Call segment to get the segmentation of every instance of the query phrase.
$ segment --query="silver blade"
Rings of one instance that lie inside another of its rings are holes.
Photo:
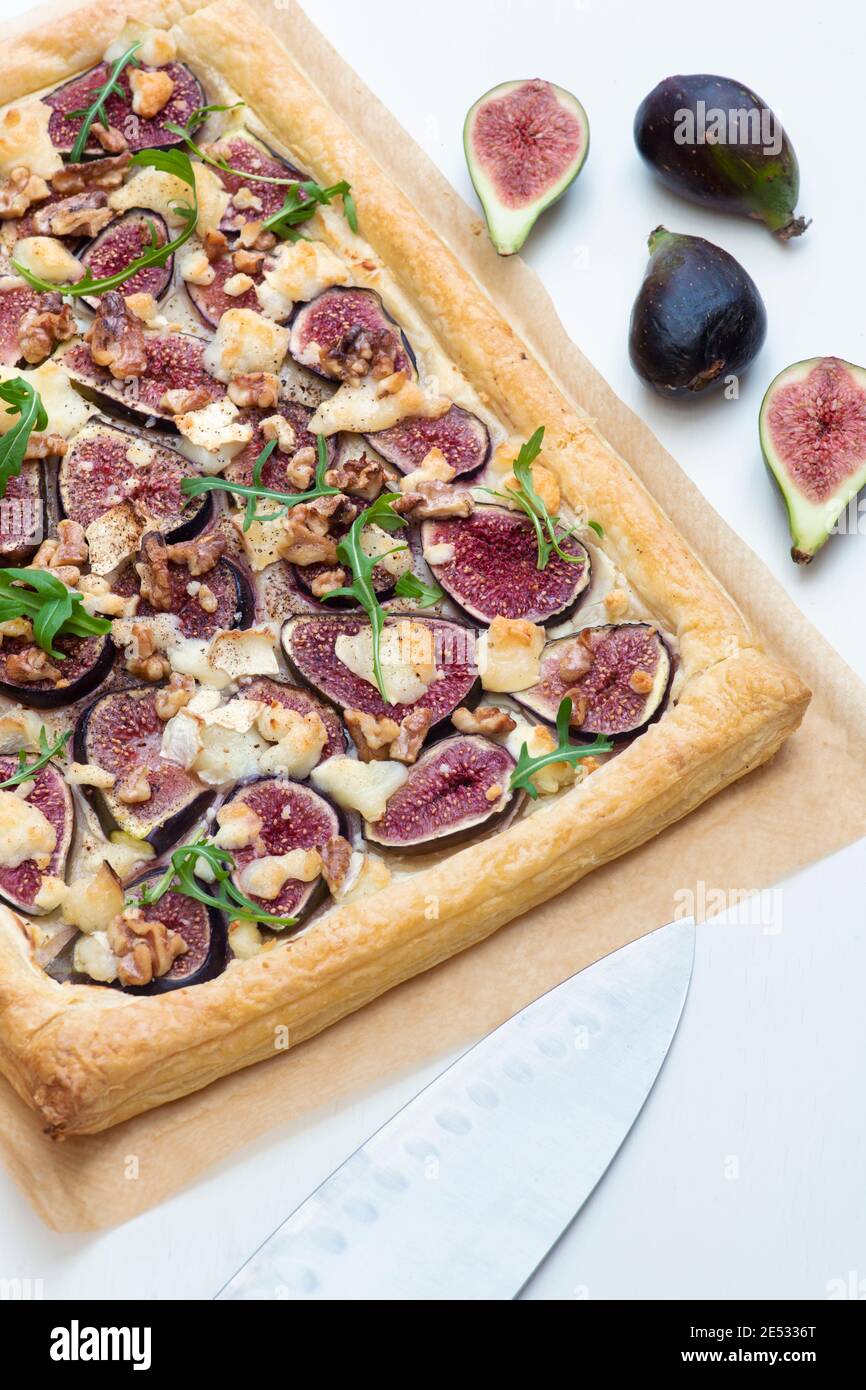
[[[610,1164],[646,1100],[671,1043],[685,1001],[694,954],[694,926],[690,920],[674,922],[609,955],[550,991],[467,1051],[368,1140],[289,1217],[217,1295],[222,1299],[421,1300],[513,1299],[572,1220]]]

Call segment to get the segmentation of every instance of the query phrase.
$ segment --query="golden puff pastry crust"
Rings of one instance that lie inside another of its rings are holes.
[[[234,91],[294,158],[324,185],[346,178],[353,185],[364,238],[391,273],[393,292],[435,335],[435,342],[514,434],[525,436],[545,424],[545,463],[555,470],[564,498],[603,524],[605,550],[649,610],[676,640],[680,669],[677,701],[631,745],[588,778],[535,814],[352,903],[332,908],[289,944],[229,965],[223,974],[203,984],[144,999],[96,986],[56,983],[37,963],[38,927],[0,908],[0,1068],[54,1135],[93,1133],[274,1054],[276,1028],[295,1045],[399,983],[479,941],[516,916],[544,902],[599,866],[648,840],[777,751],[802,719],[810,694],[797,675],[764,653],[733,602],[696,558],[636,477],[575,404],[565,397],[469,275],[262,23],[238,0],[204,6],[168,0],[137,8],[135,17],[173,25],[179,57],[190,63],[209,89]],[[95,61],[124,21],[124,5],[113,1],[64,16],[45,34],[24,36],[6,46],[0,88],[3,103],[65,78]]]

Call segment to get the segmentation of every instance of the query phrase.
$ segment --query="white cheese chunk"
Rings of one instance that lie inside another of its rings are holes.
[[[264,312],[270,317],[283,318],[287,316],[295,302],[310,300],[326,289],[336,285],[346,285],[350,279],[348,269],[339,257],[320,241],[302,240],[295,243],[285,243],[276,253],[272,267],[265,271],[263,283],[256,291]]]
[[[230,924],[228,935],[229,944],[235,958],[242,961],[249,959],[260,953],[264,945],[264,939],[259,929],[255,923],[242,919],[237,919]]]
[[[273,855],[251,860],[243,867],[238,876],[239,886],[246,895],[271,901],[277,898],[288,881],[311,882],[321,874],[322,862],[319,853],[314,850],[295,849],[282,855]]]
[[[546,636],[544,628],[523,619],[513,620],[498,616],[493,619],[488,630],[479,637],[476,652],[482,687],[490,692],[511,692],[524,690],[535,684],[540,679],[540,659]]]
[[[185,224],[185,219],[177,210],[178,205],[192,206],[194,192],[185,181],[165,171],[148,166],[137,170],[126,183],[109,194],[109,206],[119,212],[141,207],[159,212],[174,233]],[[202,238],[210,231],[217,229],[231,198],[213,171],[197,161],[193,161],[192,165],[198,203],[197,235]]]
[[[202,781],[211,786],[225,785],[259,774],[259,758],[267,746],[255,731],[243,733],[213,725],[201,724],[199,731],[201,747],[192,765],[192,769]]]
[[[380,662],[389,701],[393,704],[412,704],[422,699],[436,675],[434,634],[431,627],[407,619],[387,624],[380,638]],[[375,686],[373,642],[371,629],[366,626],[353,635],[339,634],[334,645],[335,657],[357,676]]]
[[[67,373],[59,361],[48,360],[34,370],[24,370],[8,367],[0,367],[0,380],[7,380],[12,377],[21,377],[33,386],[39,394],[48,415],[47,432],[59,434],[68,440],[85,425],[95,409],[74,388]],[[4,409],[0,414],[0,434],[4,434],[19,422],[17,414],[8,415]]]
[[[34,174],[48,178],[62,166],[62,159],[49,137],[48,126],[52,112],[50,107],[38,98],[8,107],[0,116],[0,177],[6,178],[15,167],[25,166]]]
[[[437,418],[446,413],[452,403],[448,398],[428,392],[410,379],[395,384],[392,377],[379,382],[368,376],[358,384],[343,383],[335,394],[320,404],[309,424],[309,431],[329,436],[341,431],[349,431],[362,434],[387,429],[408,417]],[[397,389],[388,389],[392,382]]]
[[[215,635],[210,644],[209,659],[211,665],[224,673],[233,681],[242,676],[276,675],[279,669],[274,649],[274,634],[268,627],[221,631]]]
[[[14,792],[3,790],[0,794],[0,868],[16,868],[26,861],[33,860],[41,867],[45,867],[56,847],[57,838],[55,827],[35,805],[17,796]]]
[[[334,756],[312,770],[311,779],[316,787],[331,796],[342,808],[358,810],[366,821],[375,822],[383,816],[389,798],[406,780],[409,772],[403,764],[387,760],[365,763],[346,756]]]
[[[189,675],[202,684],[221,689],[230,684],[231,677],[225,672],[214,667],[209,659],[209,644],[203,639],[186,638],[169,648],[168,657],[171,670],[179,674]]]
[[[179,431],[194,447],[202,449],[215,456],[203,470],[209,473],[219,472],[252,438],[253,429],[251,424],[239,420],[239,408],[226,396],[199,409],[175,417],[175,423]]]
[[[166,721],[163,730],[160,754],[162,758],[187,770],[191,768],[202,747],[199,721],[183,709]]]
[[[80,936],[76,941],[73,953],[73,967],[77,973],[84,974],[99,982],[110,983],[117,978],[118,962],[109,944],[107,934],[103,931],[89,935]]]
[[[141,45],[136,54],[137,60],[147,66],[162,66],[174,61],[177,56],[177,47],[173,36],[169,31],[148,26],[136,20],[127,20],[120,34],[109,44],[102,58],[106,63],[114,64],[137,40]]]
[[[262,820],[251,805],[239,798],[226,802],[217,812],[216,818],[220,828],[213,837],[214,843],[220,847],[231,851],[252,845],[262,831]]]
[[[124,502],[110,508],[92,521],[85,530],[91,574],[102,576],[109,574],[138,550],[146,523],[135,514],[131,504]]]
[[[281,709],[282,714],[293,717],[284,722],[282,736],[260,756],[259,765],[264,774],[277,774],[282,773],[295,778],[305,779],[317,763],[327,742],[327,729],[315,710],[303,715],[293,710]]]
[[[288,349],[289,331],[250,309],[236,308],[227,310],[222,314],[215,337],[204,352],[204,367],[221,381],[227,382],[237,375],[260,372],[277,373]]]
[[[26,269],[43,280],[58,285],[77,282],[83,276],[84,268],[59,240],[50,236],[38,236],[23,237],[15,244],[14,253],[15,259]]]
[[[124,892],[118,877],[108,862],[102,861],[95,872],[78,878],[71,884],[63,900],[62,913],[64,922],[86,933],[106,930],[111,921],[124,910]]]

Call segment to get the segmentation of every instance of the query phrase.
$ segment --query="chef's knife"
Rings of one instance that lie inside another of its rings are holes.
[[[221,1299],[388,1300],[500,1300],[514,1298],[576,1215],[608,1167],[643,1106],[671,1044],[686,997],[694,953],[694,923],[676,921],[616,951],[560,984],[500,1026],[448,1067],[335,1171],[272,1235],[216,1296]]]

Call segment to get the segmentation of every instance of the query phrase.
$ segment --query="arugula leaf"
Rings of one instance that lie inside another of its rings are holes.
[[[157,245],[155,228],[152,222],[150,244],[142,254],[116,273],[101,279],[94,279],[89,269],[85,270],[84,277],[73,284],[52,284],[43,280],[12,258],[12,265],[16,272],[37,290],[60,293],[69,297],[98,295],[119,287],[139,271],[150,266],[163,267],[171,255],[189,239],[196,227],[198,218],[198,201],[194,173],[190,159],[183,151],[148,149],[134,154],[130,163],[141,166],[151,166],[172,175],[188,185],[192,191],[192,204],[182,200],[171,205],[175,215],[183,218],[185,225],[179,235],[161,246]]]
[[[597,736],[593,743],[581,745],[571,744],[569,740],[569,725],[572,709],[572,700],[566,697],[559,705],[556,721],[558,745],[555,750],[533,757],[528,754],[526,743],[521,746],[517,764],[511,775],[511,788],[524,788],[533,801],[539,794],[531,779],[532,774],[549,764],[562,761],[573,764],[583,758],[611,751],[613,746],[611,740],[605,736]]]
[[[392,504],[400,494],[390,493],[380,495],[372,505],[359,514],[352,524],[348,533],[337,545],[337,558],[352,569],[353,584],[335,589],[323,596],[327,601],[341,596],[352,598],[363,607],[369,619],[372,632],[374,675],[379,692],[385,702],[390,703],[381,666],[380,639],[386,616],[378,600],[372,581],[372,573],[375,567],[385,556],[407,548],[404,543],[374,557],[367,556],[362,547],[361,540],[363,529],[370,524],[375,524],[388,532],[407,525],[406,520],[392,511]]]
[[[545,429],[542,425],[520,448],[512,470],[519,486],[502,491],[487,488],[481,489],[492,495],[518,505],[532,523],[535,532],[538,551],[537,569],[543,570],[548,564],[553,553],[566,562],[582,565],[584,561],[583,557],[568,554],[562,547],[556,529],[559,518],[555,515],[551,515],[544,501],[536,490],[532,478],[531,467],[541,450]],[[574,534],[576,528],[570,528],[565,534],[565,538]]]
[[[398,578],[394,591],[397,596],[413,599],[419,603],[421,607],[429,607],[441,601],[444,596],[443,592],[437,585],[429,586],[422,581],[412,572],[408,572]]]
[[[53,745],[49,744],[46,730],[43,724],[38,735],[39,755],[32,764],[27,761],[28,754],[23,750],[18,752],[19,768],[15,774],[0,782],[0,789],[8,788],[30,780],[32,776],[63,752],[67,743],[72,736],[72,729],[61,733]]]
[[[246,532],[254,520],[275,520],[285,515],[294,506],[312,501],[317,497],[338,494],[341,489],[325,484],[324,475],[329,466],[326,443],[323,436],[317,435],[318,460],[315,485],[304,493],[288,494],[262,486],[260,480],[263,466],[273,450],[276,440],[265,445],[254,463],[252,483],[248,485],[238,484],[219,476],[205,475],[184,478],[181,483],[181,491],[187,496],[192,498],[210,491],[224,491],[249,499],[245,512],[243,528]],[[281,508],[261,513],[250,513],[257,499],[271,499],[283,504]]]
[[[7,415],[19,413],[20,419],[0,440],[0,497],[4,496],[9,479],[20,474],[24,460],[28,441],[33,430],[46,430],[49,418],[38,393],[28,381],[19,376],[0,383],[0,398],[8,403]]]
[[[107,80],[96,92],[95,99],[88,108],[68,113],[67,118],[84,117],[75,142],[70,153],[70,162],[78,163],[83,157],[92,125],[98,119],[105,127],[109,124],[104,104],[110,94],[120,91],[118,80],[122,72],[130,64],[138,66],[138,61],[134,56],[142,41],[138,40],[122,55],[116,61]]]
[[[191,143],[190,136],[202,125],[209,115],[213,113],[230,111],[243,107],[246,103],[240,100],[232,104],[211,103],[194,109],[184,126],[180,126],[174,123],[166,122],[166,128],[182,137],[186,142]],[[194,152],[198,155],[199,151],[193,146]]]
[[[296,240],[301,236],[295,230],[296,226],[313,218],[318,205],[330,204],[335,196],[341,196],[347,222],[354,234],[358,232],[357,212],[350,186],[345,180],[324,189],[312,180],[296,182],[281,208],[263,221],[262,230],[272,232],[283,239]],[[307,194],[306,199],[302,199],[301,192]]]
[[[276,930],[296,925],[298,918],[272,914],[258,906],[232,883],[231,876],[235,868],[235,861],[230,853],[203,837],[193,843],[180,847],[172,853],[169,866],[163,875],[153,883],[146,883],[137,897],[129,900],[130,905],[151,905],[157,903],[167,891],[172,890],[225,913],[232,918],[256,922]],[[206,864],[214,876],[214,883],[210,884],[196,875],[195,868],[200,861]]]
[[[90,615],[83,607],[83,596],[69,589],[60,579],[46,571],[30,568],[2,568],[0,572],[0,623],[23,616],[31,619],[35,642],[55,659],[63,660],[65,655],[52,646],[55,637],[68,635],[84,637],[105,634],[111,630],[110,620]]]
[[[588,518],[587,524],[595,533],[599,539],[604,539],[604,527],[598,522]]]

